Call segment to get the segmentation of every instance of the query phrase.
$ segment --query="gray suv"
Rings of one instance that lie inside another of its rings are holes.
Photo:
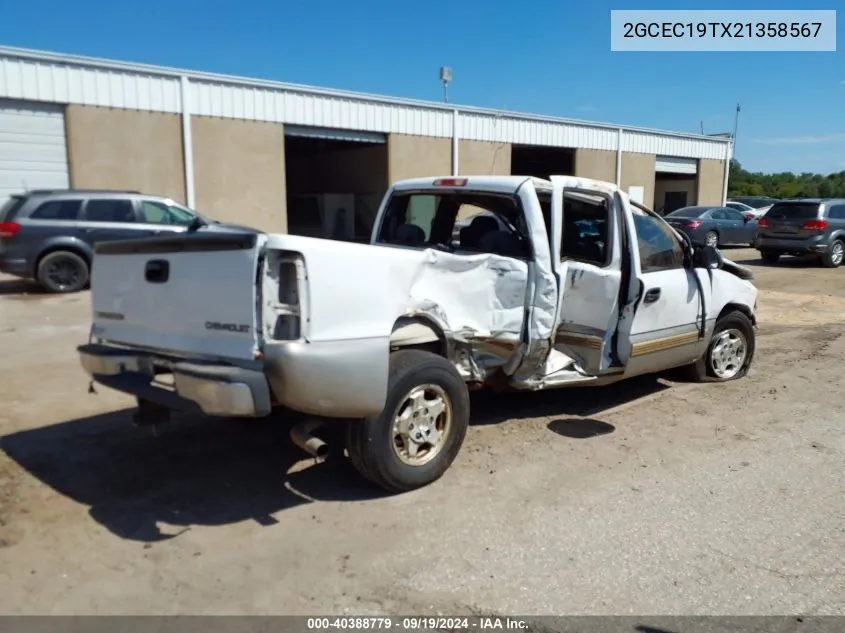
[[[205,225],[209,222],[194,212],[170,199],[128,191],[74,189],[70,190],[36,190],[13,196],[0,208],[0,271],[21,277],[36,280],[49,291],[64,293],[77,291],[86,287],[89,280],[89,269],[95,242],[134,238],[186,231],[191,226]]]
[[[818,256],[823,266],[831,268],[839,267],[845,259],[845,199],[801,199],[776,202],[758,222],[758,235],[755,246],[760,252],[764,261],[773,264],[777,262],[782,254]]]

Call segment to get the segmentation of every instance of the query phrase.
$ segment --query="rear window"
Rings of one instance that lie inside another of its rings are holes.
[[[0,208],[0,222],[11,221],[23,204],[25,199],[21,196],[11,196]]]
[[[817,218],[820,206],[819,203],[791,202],[780,202],[774,204],[764,216],[768,219],[796,219],[805,220]]]
[[[34,210],[30,216],[31,218],[35,219],[61,221],[72,221],[78,218],[81,205],[81,200],[56,200],[43,203]]]
[[[687,207],[672,212],[665,217],[672,218],[693,218],[698,217],[708,210],[707,208],[695,207]]]

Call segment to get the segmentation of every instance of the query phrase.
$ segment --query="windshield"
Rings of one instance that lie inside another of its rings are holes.
[[[797,219],[804,220],[816,218],[820,207],[819,203],[793,202],[780,202],[773,205],[769,211],[764,215],[768,219]]]
[[[710,209],[706,207],[685,207],[672,212],[665,217],[680,218],[695,218],[700,216]]]
[[[13,217],[17,210],[23,203],[23,196],[11,196],[0,208],[0,222],[4,222]]]

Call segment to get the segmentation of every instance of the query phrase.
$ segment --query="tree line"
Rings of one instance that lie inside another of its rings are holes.
[[[737,160],[732,160],[729,173],[728,196],[768,196],[776,198],[814,198],[845,197],[845,171],[826,175],[807,173],[798,174],[787,172],[772,174],[745,171]]]

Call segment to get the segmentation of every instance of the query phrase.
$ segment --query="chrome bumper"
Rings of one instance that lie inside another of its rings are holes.
[[[164,358],[153,354],[94,344],[77,347],[82,367],[96,382],[110,388],[175,409],[195,410],[211,416],[232,417],[262,417],[270,413],[272,405],[271,392],[263,371],[222,364],[184,361]],[[154,382],[155,376],[165,373],[173,376],[173,387]]]

